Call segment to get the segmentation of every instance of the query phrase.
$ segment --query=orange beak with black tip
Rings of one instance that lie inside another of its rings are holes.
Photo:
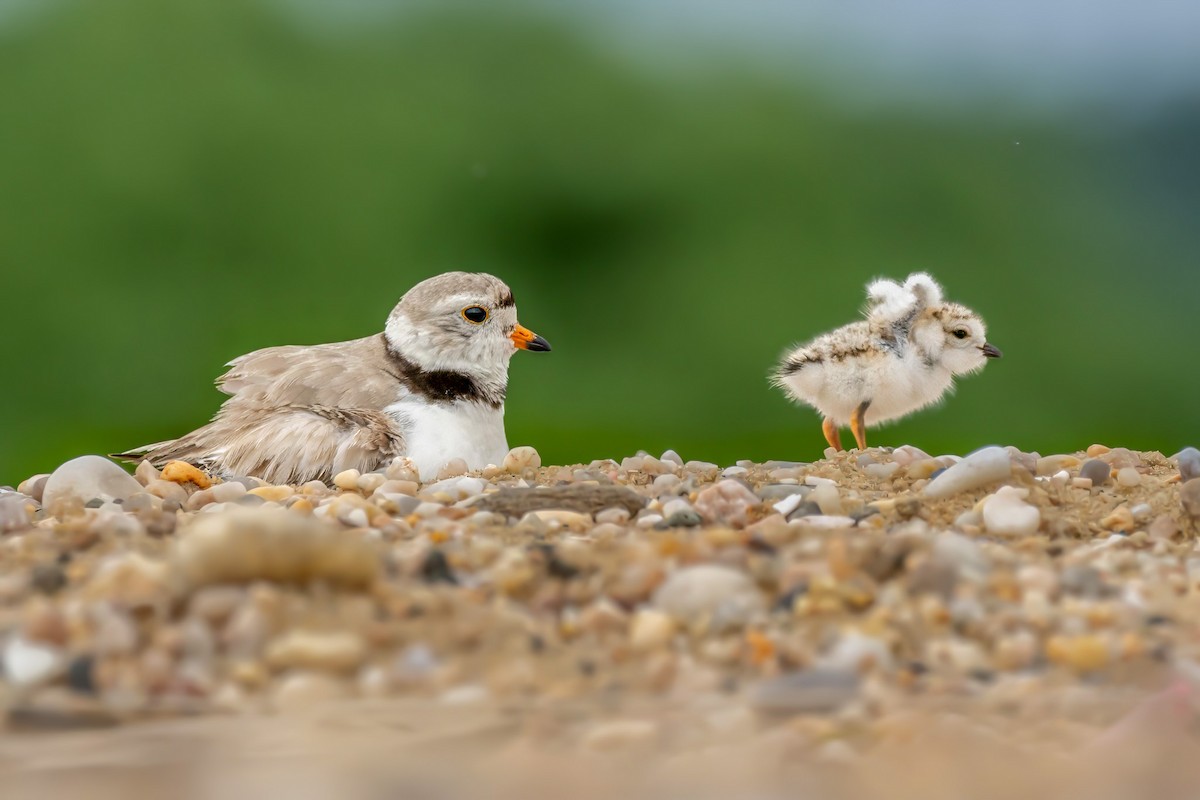
[[[510,336],[515,346],[519,349],[537,352],[547,352],[552,350],[551,346],[544,338],[536,334],[530,330],[518,324]]]

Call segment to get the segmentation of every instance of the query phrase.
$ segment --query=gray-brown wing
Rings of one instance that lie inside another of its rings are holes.
[[[230,362],[230,369],[216,381],[218,388],[225,393],[260,407],[273,408],[294,405],[351,408],[381,409],[394,402],[405,389],[390,371],[381,337],[374,336],[352,341],[312,346],[282,346],[263,349],[239,357]]]

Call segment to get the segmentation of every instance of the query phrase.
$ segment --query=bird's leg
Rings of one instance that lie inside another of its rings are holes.
[[[826,417],[823,422],[822,426],[823,432],[828,443],[831,447],[838,451],[842,451],[844,449],[841,444],[838,428],[836,424],[831,418]]]
[[[855,411],[851,419],[850,426],[859,449],[865,451],[867,447],[866,438],[865,414],[870,404],[869,400],[862,403]]]

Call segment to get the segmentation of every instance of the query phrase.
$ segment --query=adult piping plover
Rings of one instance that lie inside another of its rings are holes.
[[[509,361],[516,350],[550,351],[547,341],[519,324],[512,293],[503,282],[491,275],[453,272],[427,279],[409,290],[390,313],[383,333],[355,340],[321,345],[270,347],[235,358],[216,385],[229,396],[210,423],[176,440],[148,445],[114,457],[130,460],[148,459],[156,465],[179,459],[223,475],[252,475],[274,483],[299,483],[315,479],[327,481],[343,469],[375,470],[400,455],[412,459],[423,480],[433,477],[450,460],[461,457],[472,470],[501,463],[508,451],[503,420]]]
[[[899,418],[938,401],[952,386],[954,377],[980,370],[989,358],[1000,358],[1001,352],[986,341],[984,321],[970,309],[943,299],[941,287],[926,273],[914,273],[902,285],[884,278],[868,284],[865,319],[840,327],[788,352],[773,374],[772,381],[796,401],[812,406],[824,416],[823,430],[830,447],[842,450],[838,427],[849,424],[860,449],[866,449],[866,428]]]

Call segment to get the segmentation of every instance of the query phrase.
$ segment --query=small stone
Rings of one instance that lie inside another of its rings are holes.
[[[1182,482],[1185,482],[1200,477],[1200,451],[1193,447],[1187,447],[1178,454],[1177,462]],[[32,492],[25,492],[31,495]]]
[[[148,460],[144,460],[139,463],[134,472],[134,476],[143,486],[147,486],[152,481],[161,479],[161,472]]]
[[[630,645],[636,650],[645,652],[664,646],[670,641],[675,632],[675,624],[673,618],[668,614],[660,611],[649,609],[643,609],[635,614],[630,625]]]
[[[901,465],[897,461],[884,464],[880,464],[874,463],[866,465],[863,471],[870,479],[878,481],[884,481],[889,480],[901,469]]]
[[[1126,504],[1122,504],[1105,517],[1101,519],[1101,525],[1108,530],[1126,532],[1132,532],[1136,527],[1136,520],[1131,510]]]
[[[708,487],[699,493],[695,501],[695,510],[708,520],[725,522],[736,527],[743,527],[749,520],[749,510],[759,504],[760,500],[740,482],[726,479]]]
[[[65,655],[60,649],[41,642],[32,642],[19,635],[14,634],[9,637],[0,656],[0,661],[3,665],[3,674],[7,681],[16,686],[23,687],[39,685],[60,674],[67,665]]]
[[[31,477],[20,483],[17,488],[18,493],[22,494],[35,500],[37,503],[42,504],[44,495],[44,490],[50,474],[38,474]]]
[[[1106,641],[1099,636],[1089,634],[1073,636],[1053,636],[1046,643],[1046,657],[1053,663],[1065,666],[1078,673],[1088,673],[1101,669],[1109,663],[1111,656],[1110,649]]]
[[[630,518],[630,512],[624,508],[615,507],[602,510],[595,515],[595,519],[598,524],[610,524],[621,525],[627,522]]]
[[[61,565],[57,563],[36,564],[32,569],[31,584],[35,590],[47,595],[54,595],[66,586],[68,582],[67,576]]]
[[[1051,455],[1036,460],[1035,474],[1041,476],[1049,476],[1065,469],[1070,470],[1080,466],[1080,459],[1071,455]]]
[[[1110,480],[1111,468],[1107,463],[1099,459],[1094,458],[1084,462],[1080,469],[1079,477],[1091,480],[1092,486],[1097,487],[1105,485]]]
[[[211,479],[203,472],[191,464],[181,461],[172,461],[165,465],[160,476],[164,480],[179,484],[191,483],[201,489],[208,489],[213,485]]]
[[[1060,575],[1059,582],[1063,590],[1068,593],[1090,599],[1099,599],[1107,594],[1107,587],[1100,571],[1090,565],[1074,564],[1065,568]]]
[[[531,511],[522,518],[522,522],[527,522],[531,519],[536,519],[545,524],[552,530],[566,529],[576,532],[582,532],[592,527],[593,522],[590,516],[577,512],[553,509]]]
[[[754,710],[769,715],[825,714],[834,712],[858,697],[861,679],[857,669],[841,669],[813,668],[795,672],[791,672],[763,682],[754,688],[749,701]]]
[[[165,501],[169,500],[181,505],[187,502],[188,498],[187,491],[178,484],[163,480],[155,480],[146,485],[146,492]]]
[[[312,581],[323,581],[349,588],[361,588],[373,583],[380,569],[379,554],[370,542],[345,534],[318,519],[271,507],[241,508],[214,515],[202,515],[187,526],[187,535],[180,538],[171,557],[170,568],[173,585],[184,591],[218,583],[248,583],[260,580],[303,584]]]
[[[247,493],[247,489],[242,483],[234,481],[230,481],[213,485],[210,490],[215,502],[227,503],[236,501]]]
[[[664,462],[668,462],[680,467],[684,467],[684,462],[679,454],[672,449],[667,449],[662,455],[660,460]]]
[[[653,603],[655,607],[688,624],[719,615],[722,621],[732,626],[743,625],[764,608],[765,602],[761,593],[747,575],[731,568],[717,565],[702,564],[683,568],[673,572],[654,594]]]
[[[487,485],[485,481],[479,478],[464,476],[457,476],[436,482],[425,487],[420,496],[424,498],[428,498],[440,493],[447,495],[455,502],[474,497],[483,493]]]
[[[98,498],[106,502],[125,499],[143,490],[141,484],[113,462],[99,456],[87,455],[66,462],[53,472],[47,480],[43,495],[43,504],[52,514],[59,515],[73,507],[82,508],[87,502]]]
[[[1192,478],[1180,486],[1180,498],[1182,507],[1187,514],[1194,519],[1200,519],[1200,478]]]
[[[537,450],[530,446],[518,446],[510,450],[503,459],[502,469],[509,474],[522,475],[528,470],[538,470],[542,464],[541,458]]]
[[[838,516],[843,515],[844,509],[839,492],[836,486],[831,484],[824,484],[818,486],[809,493],[807,501],[817,504],[823,515]]]
[[[14,492],[1,492],[0,497],[0,533],[21,531],[31,527],[33,523],[33,515],[37,504],[30,497]]]
[[[984,448],[969,455],[931,481],[925,488],[923,494],[927,499],[940,499],[985,486],[1011,477],[1011,460],[1007,452],[1002,448],[993,446]]]
[[[1141,476],[1135,468],[1131,467],[1124,467],[1119,470],[1117,476],[1117,484],[1123,487],[1130,488],[1138,486],[1141,482]]]
[[[356,634],[346,631],[321,632],[298,630],[292,630],[269,644],[266,657],[268,665],[275,670],[300,669],[341,673],[348,673],[361,666],[367,655],[367,644]]]
[[[358,483],[361,473],[356,469],[349,469],[341,472],[334,476],[333,481],[334,485],[339,489],[345,491],[355,491],[358,487]]]
[[[358,480],[356,488],[361,493],[369,496],[381,487],[388,479],[381,473],[372,472],[361,475]]]
[[[994,494],[985,500],[982,512],[985,527],[989,533],[1000,535],[1020,536],[1029,535],[1037,531],[1041,522],[1041,515],[1038,508],[1023,502],[1029,493],[1029,489],[1020,489],[1009,486],[1003,486]]]
[[[257,496],[268,502],[282,503],[295,494],[295,490],[289,486],[282,486],[270,485],[251,489],[248,493],[253,496]]]

